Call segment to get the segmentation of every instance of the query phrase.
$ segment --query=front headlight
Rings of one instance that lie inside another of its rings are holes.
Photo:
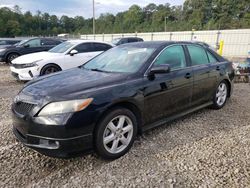
[[[35,63],[30,63],[28,64],[20,64],[20,68],[27,68],[37,66],[39,66]]]
[[[46,116],[58,114],[68,113],[73,112],[77,112],[85,109],[93,100],[93,98],[87,98],[89,99],[72,100],[68,101],[54,102],[50,103],[43,108],[39,113],[38,116]]]
[[[38,60],[37,60],[31,63],[25,64],[21,64],[22,66],[22,68],[26,68],[31,67],[38,66],[37,63],[38,62],[44,60],[42,59]]]

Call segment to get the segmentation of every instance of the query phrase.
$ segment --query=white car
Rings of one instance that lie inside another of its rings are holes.
[[[13,60],[10,69],[14,77],[19,80],[27,81],[37,77],[43,75],[49,74],[55,72],[72,68],[82,65],[92,58],[105,51],[113,47],[113,45],[109,43],[85,40],[71,40],[60,44],[53,48],[47,52],[43,52],[35,53],[30,54],[21,56]]]

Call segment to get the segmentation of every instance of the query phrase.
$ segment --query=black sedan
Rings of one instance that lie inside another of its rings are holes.
[[[13,131],[17,138],[27,146],[47,155],[59,157],[68,157],[85,152],[94,151],[104,158],[109,159],[115,159],[125,154],[131,147],[137,134],[202,108],[210,106],[216,109],[222,108],[232,93],[234,74],[231,63],[211,50],[199,44],[184,42],[143,42],[122,45],[109,50],[96,57],[81,67],[39,78],[28,83],[15,98],[12,106],[13,118]]]
[[[0,38],[0,48],[1,48],[13,45],[20,42],[21,40],[20,39],[12,38]]]
[[[5,47],[0,49],[0,62],[4,62],[11,63],[11,61],[21,55],[38,52],[47,51],[64,41],[60,40],[62,39],[46,38],[31,38],[33,39],[29,39],[23,40],[20,42],[14,45],[9,46],[5,46]]]

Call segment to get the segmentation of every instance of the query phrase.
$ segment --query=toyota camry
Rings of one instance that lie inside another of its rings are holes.
[[[151,128],[162,125],[168,122],[205,107],[211,107],[215,109],[221,109],[232,94],[234,74],[231,63],[206,46],[191,42],[176,42],[158,41],[156,42],[141,42],[122,45],[111,49],[99,55],[80,67],[38,78],[28,83],[15,98],[12,106],[13,118],[13,131],[17,138],[25,145],[47,155],[57,157],[70,157],[75,155],[93,151],[105,159],[115,159],[127,153],[131,147],[137,135]]]

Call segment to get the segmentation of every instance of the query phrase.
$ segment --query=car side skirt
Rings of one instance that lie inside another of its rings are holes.
[[[153,128],[160,126],[169,122],[177,119],[191,113],[199,110],[209,106],[213,104],[212,102],[208,102],[208,103],[203,104],[199,106],[192,108],[188,110],[172,116],[164,118],[156,122],[151,124],[145,125],[142,127],[142,132],[144,132]]]

